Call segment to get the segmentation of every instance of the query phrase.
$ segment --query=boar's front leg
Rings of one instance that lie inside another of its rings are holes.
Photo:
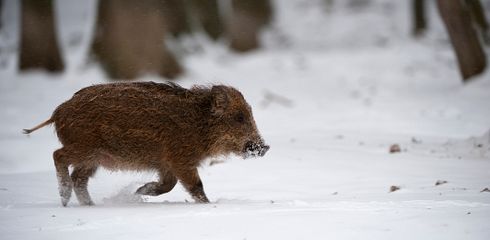
[[[136,194],[148,195],[153,196],[157,196],[170,191],[174,188],[177,182],[177,178],[169,171],[165,169],[159,171],[160,179],[158,182],[150,182],[137,189]]]
[[[176,169],[173,169],[174,171],[175,176],[179,179],[186,189],[191,195],[196,202],[201,203],[209,203],[209,201],[204,191],[202,182],[198,174],[198,172],[197,168],[187,169],[189,168],[180,168]]]

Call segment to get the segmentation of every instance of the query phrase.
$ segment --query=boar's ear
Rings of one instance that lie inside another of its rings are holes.
[[[211,112],[213,115],[217,116],[221,116],[226,110],[228,106],[229,101],[226,88],[225,86],[213,86],[211,90],[212,95]]]

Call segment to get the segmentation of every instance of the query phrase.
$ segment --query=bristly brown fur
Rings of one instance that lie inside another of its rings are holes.
[[[87,181],[100,165],[108,169],[143,170],[158,170],[160,177],[160,181],[148,183],[137,190],[138,194],[157,195],[171,191],[178,179],[197,202],[208,202],[197,169],[200,163],[206,158],[219,155],[233,153],[241,155],[247,142],[263,143],[255,124],[250,107],[239,91],[231,87],[221,85],[209,87],[196,86],[188,90],[174,83],[133,82],[135,83],[118,83],[94,85],[80,90],[69,100],[57,107],[49,120],[25,132],[29,133],[50,123],[54,123],[57,135],[63,147],[53,153],[59,184],[59,189],[63,205],[67,205],[73,188],[81,205],[93,205],[87,190]],[[74,172],[69,177],[68,166],[74,166]]]

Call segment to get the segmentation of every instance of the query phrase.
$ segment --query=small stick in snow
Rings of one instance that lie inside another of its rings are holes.
[[[435,184],[435,186],[437,186],[448,183],[447,181],[443,180],[437,180]]]
[[[393,192],[397,191],[401,189],[401,187],[393,185],[393,186],[390,187],[390,192],[389,190],[390,193]]]
[[[401,149],[399,145],[398,144],[394,144],[390,146],[389,153],[394,154],[392,153],[397,153],[401,152]]]

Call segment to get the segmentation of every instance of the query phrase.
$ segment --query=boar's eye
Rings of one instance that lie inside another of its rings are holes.
[[[236,122],[240,123],[241,124],[245,122],[245,118],[244,114],[240,112],[241,113],[236,114],[234,118]]]

